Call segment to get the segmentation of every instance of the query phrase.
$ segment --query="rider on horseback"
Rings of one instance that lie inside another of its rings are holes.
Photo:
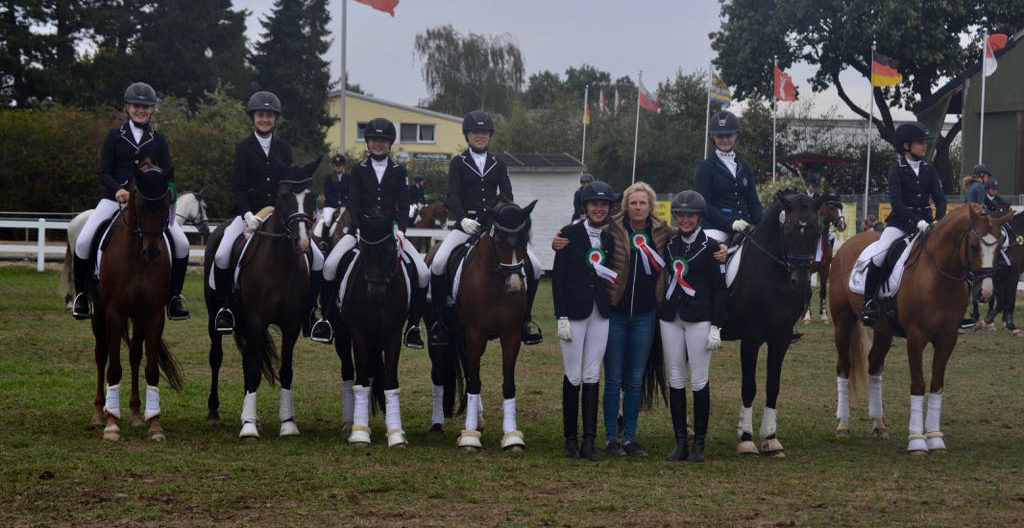
[[[140,162],[146,158],[164,171],[172,186],[174,169],[165,137],[151,128],[150,119],[158,98],[152,87],[142,82],[136,82],[127,87],[124,98],[128,122],[108,132],[100,152],[100,179],[104,186],[103,196],[84,226],[74,247],[74,280],[76,293],[71,314],[77,319],[91,318],[91,309],[86,287],[94,269],[90,254],[96,233],[101,224],[112,217],[129,199],[128,185]],[[187,269],[189,245],[185,234],[173,218],[173,208],[166,229],[170,236],[173,255],[170,298],[167,307],[168,319],[181,320],[190,318],[187,306],[181,293]]]
[[[218,332],[231,333],[234,328],[234,316],[229,307],[234,280],[231,264],[232,252],[236,240],[247,228],[255,232],[263,221],[254,214],[265,207],[274,206],[276,192],[281,179],[287,180],[293,162],[290,147],[282,141],[273,139],[273,130],[281,111],[281,100],[272,92],[260,91],[253,94],[247,102],[247,111],[254,124],[255,133],[238,143],[235,150],[233,193],[236,215],[225,229],[214,259],[213,284],[220,309],[216,314],[215,327]],[[316,298],[321,282],[324,259],[317,245],[310,245],[314,260],[311,264],[310,291],[312,311],[309,316],[311,320],[315,317]]]
[[[923,159],[926,154],[929,140],[934,138],[922,123],[908,123],[899,126],[895,131],[895,147],[900,156],[896,165],[892,166],[888,173],[888,188],[892,211],[887,220],[887,224],[878,241],[877,251],[871,258],[867,268],[864,290],[864,304],[861,318],[865,325],[871,325],[878,321],[879,311],[875,298],[879,283],[881,268],[885,260],[887,251],[892,243],[914,229],[925,232],[933,222],[932,212],[928,201],[930,196],[936,207],[935,221],[941,219],[945,214],[947,205],[938,174],[934,168]]]
[[[338,277],[338,266],[344,255],[357,245],[356,232],[362,219],[376,209],[391,219],[403,234],[399,237],[405,260],[415,263],[417,274],[417,284],[412,293],[404,342],[409,348],[423,348],[423,342],[420,336],[419,324],[429,279],[429,271],[421,256],[404,235],[408,222],[409,190],[406,169],[391,159],[389,153],[397,135],[394,124],[385,118],[375,118],[367,124],[364,135],[369,153],[367,158],[355,166],[350,176],[348,203],[353,227],[330,252],[324,271],[325,280],[322,294],[325,316],[315,323],[310,337],[317,342],[330,343],[333,338],[333,329],[329,320],[337,309],[340,281]]]
[[[469,241],[487,222],[489,212],[498,201],[514,202],[513,195],[506,165],[487,151],[495,129],[493,119],[484,111],[473,111],[466,115],[463,122],[463,132],[469,146],[467,150],[452,159],[449,168],[447,202],[456,222],[456,229],[450,231],[434,255],[430,269],[432,300],[436,321],[430,329],[431,344],[444,345],[448,343],[448,332],[443,320],[447,291],[445,276],[448,259],[454,248]],[[543,340],[539,327],[533,323],[531,314],[541,272],[540,262],[531,249],[527,247],[526,277],[528,297],[527,309],[522,331],[522,341],[529,345],[540,344]]]
[[[418,174],[413,178],[414,184],[409,187],[410,196],[409,215],[409,225],[414,225],[419,211],[421,207],[427,204],[425,193],[425,178]]]
[[[342,154],[337,154],[332,159],[332,171],[325,176],[323,186],[324,200],[323,215],[323,231],[321,236],[325,239],[330,239],[330,232],[336,211],[340,208],[347,206],[349,175],[344,172],[347,158]]]
[[[735,115],[727,111],[720,111],[710,119],[709,130],[716,147],[716,151],[699,165],[694,176],[694,189],[703,196],[706,202],[706,209],[702,217],[702,225],[707,235],[719,241],[728,243],[734,232],[743,232],[761,222],[763,210],[756,191],[756,176],[749,163],[733,151],[739,136],[740,122]]]

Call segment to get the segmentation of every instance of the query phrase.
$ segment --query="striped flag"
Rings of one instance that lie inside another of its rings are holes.
[[[605,96],[602,89],[599,93],[599,109],[604,113],[609,113],[609,101]]]
[[[997,70],[997,61],[994,54],[1006,46],[1008,39],[1007,34],[992,34],[987,36],[984,53],[984,73],[986,77],[991,75]]]
[[[732,97],[728,87],[724,81],[717,74],[712,74],[709,86],[709,97],[713,100],[723,104],[723,107],[728,105],[732,102]]]
[[[796,90],[791,76],[784,73],[776,64],[774,67],[774,96],[777,101],[782,102],[789,102],[797,100]]]
[[[639,84],[639,105],[643,108],[656,113],[661,113],[660,105],[656,96],[648,91],[641,82]]]
[[[871,74],[871,85],[875,87],[888,87],[897,85],[902,83],[903,79],[901,74],[898,70],[899,62],[880,53],[872,51]]]

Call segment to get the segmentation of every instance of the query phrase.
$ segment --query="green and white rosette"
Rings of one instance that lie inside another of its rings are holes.
[[[618,273],[604,265],[606,261],[606,256],[603,250],[599,248],[593,248],[588,251],[586,256],[588,264],[593,268],[598,276],[610,282],[615,283],[617,282]]]
[[[404,263],[408,264],[411,262],[411,258],[404,252],[403,247],[403,234],[399,228],[397,221],[392,221],[392,228],[393,236],[398,250],[398,254]]]
[[[671,299],[677,284],[685,294],[694,297],[697,291],[685,280],[685,276],[690,272],[690,263],[684,257],[680,256],[672,259],[672,267],[674,280],[671,281],[666,295],[666,300]]]
[[[640,259],[648,276],[660,272],[665,266],[665,262],[651,246],[646,233],[638,232],[631,235],[631,242],[633,247],[638,250],[643,258]]]

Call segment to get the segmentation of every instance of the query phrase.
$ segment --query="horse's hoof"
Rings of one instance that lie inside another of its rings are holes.
[[[457,447],[478,449],[482,447],[482,444],[480,438],[481,434],[479,431],[469,430],[463,430],[460,435],[457,442]]]
[[[783,447],[776,437],[773,436],[762,441],[762,451],[765,456],[781,458],[785,456]]]
[[[926,443],[929,452],[945,452],[947,449],[943,439],[943,433],[936,431],[934,432],[930,432],[926,434]]]
[[[140,414],[136,413],[132,413],[132,415],[130,419],[130,423],[131,427],[136,428],[146,425],[146,422]]]
[[[92,429],[98,428],[104,426],[105,420],[104,416],[100,413],[96,412],[98,413],[94,413],[89,423],[89,428]]]
[[[515,445],[507,447],[503,450],[510,455],[519,455],[524,453],[524,446],[520,445]]]
[[[688,426],[687,429],[687,440],[688,442],[692,441],[695,435],[693,428]]]
[[[207,417],[207,423],[208,427],[214,428],[222,426],[222,421],[218,415],[214,417]]]
[[[1015,329],[1011,331],[1011,335],[1014,337],[1017,337],[1021,336],[1021,330],[1017,329]]]
[[[120,437],[118,425],[114,424],[105,427],[103,432],[103,436],[104,440],[113,441],[119,441]]]
[[[431,424],[428,434],[433,438],[442,438],[444,434],[443,425],[438,423]]]
[[[525,445],[523,433],[517,430],[506,432],[503,436],[501,444],[502,449],[508,451],[518,447],[521,451]]]
[[[280,423],[279,437],[298,436],[300,433],[293,419]]]
[[[392,448],[396,447],[401,448],[405,448],[408,444],[404,430],[398,429],[392,429],[387,431],[388,448]]]
[[[739,442],[737,446],[737,455],[758,455],[758,450],[754,442],[748,440]]]
[[[349,422],[345,422],[342,427],[341,430],[341,435],[344,436],[348,436],[351,432],[353,423]]]
[[[157,443],[161,443],[165,441],[165,434],[162,432],[155,432],[150,435],[150,440]]]
[[[836,438],[849,438],[849,424],[848,420],[839,420],[837,424],[836,431]]]
[[[880,440],[887,440],[889,437],[889,432],[887,427],[880,420],[876,420],[873,426],[872,434],[875,439]]]
[[[464,452],[469,453],[475,453],[481,449],[482,448],[474,446],[470,446],[466,445],[468,446],[460,446],[460,447]]]
[[[348,443],[353,444],[367,446],[371,444],[370,428],[367,426],[354,424],[351,429],[351,433],[347,441]]]
[[[256,424],[252,422],[245,422],[242,427],[239,434],[239,439],[255,439],[259,438],[259,432]]]
[[[928,446],[924,435],[914,434],[916,435],[910,435],[907,451],[912,455],[923,455],[928,453]]]

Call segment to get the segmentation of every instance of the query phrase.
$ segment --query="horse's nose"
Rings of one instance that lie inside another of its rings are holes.
[[[992,286],[992,282],[991,278],[986,277],[982,282],[979,294],[981,301],[986,302],[991,298],[993,290]]]

